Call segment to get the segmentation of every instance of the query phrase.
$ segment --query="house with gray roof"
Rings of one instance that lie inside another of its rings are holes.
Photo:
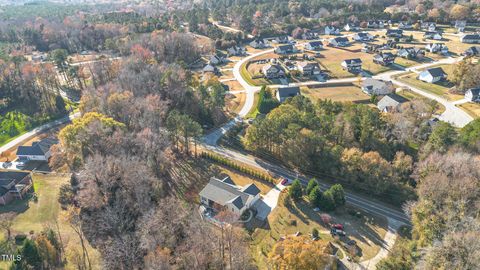
[[[276,93],[276,97],[278,101],[283,102],[288,98],[290,97],[294,97],[298,95],[300,95],[300,88],[298,87],[281,87],[277,89]]]
[[[385,95],[377,104],[377,108],[382,112],[393,112],[397,110],[403,102],[404,103],[408,101],[408,100],[398,95],[392,93],[392,94]]]
[[[21,199],[25,198],[26,193],[30,191],[32,187],[32,180],[30,172],[12,171],[0,171],[0,205],[5,205],[16,199]]]
[[[58,140],[51,138],[46,138],[39,141],[33,142],[31,146],[18,146],[16,154],[17,158],[22,161],[29,161],[33,160],[38,161],[48,161],[51,155],[50,149],[53,145],[58,143]]]
[[[423,71],[419,74],[418,79],[425,82],[430,83],[435,83],[443,80],[447,78],[447,74],[445,73],[441,67],[436,67],[434,68],[430,68]]]
[[[227,210],[240,216],[243,212],[253,206],[260,198],[260,189],[253,183],[243,186],[237,186],[228,176],[220,180],[219,178],[212,177],[207,185],[202,190],[199,195],[201,203],[206,206],[214,209],[218,211]]]
[[[362,84],[361,88],[363,92],[369,95],[385,95],[393,93],[395,89],[394,88],[393,83],[391,82],[384,81],[371,78],[366,78],[362,83]]]

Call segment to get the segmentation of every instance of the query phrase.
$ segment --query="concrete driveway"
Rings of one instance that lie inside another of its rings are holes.
[[[282,190],[286,188],[287,187],[279,183],[271,190],[259,200],[254,204],[254,207],[257,211],[257,218],[263,221],[267,218],[269,213],[277,206],[279,197],[282,191]]]

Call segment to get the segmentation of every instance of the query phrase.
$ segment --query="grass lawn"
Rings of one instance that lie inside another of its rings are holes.
[[[452,101],[459,100],[463,98],[463,96],[449,93],[449,90],[452,85],[449,81],[434,83],[428,83],[421,81],[417,79],[418,74],[414,73],[409,73],[399,77],[398,80],[408,84],[436,95]]]
[[[475,118],[479,118],[480,116],[480,104],[476,103],[465,103],[458,106],[465,111],[470,115]]]
[[[260,189],[262,195],[263,194],[264,195],[274,187],[274,185],[268,182],[259,180],[243,173],[238,172],[227,167],[226,167],[219,165],[213,165],[218,168],[218,171],[219,175],[226,175],[230,176],[230,177],[237,186],[244,186],[253,183]]]
[[[247,114],[245,118],[257,118],[255,117],[259,114],[258,107],[259,97],[259,93],[255,93],[254,98],[254,104],[251,109],[251,111]]]
[[[349,86],[327,87],[310,88],[306,87],[301,88],[302,94],[306,96],[315,101],[318,100],[325,100],[325,99],[334,101],[360,103],[365,104],[370,103],[370,97],[366,94],[358,87],[353,85]]]
[[[0,213],[13,212],[18,213],[14,220],[12,230],[14,235],[21,233],[29,235],[30,231],[38,234],[47,225],[53,225],[56,220],[59,224],[61,237],[66,245],[67,252],[74,248],[79,248],[79,239],[70,227],[68,223],[61,217],[61,209],[58,200],[58,192],[61,185],[69,182],[69,176],[59,176],[53,175],[33,174],[34,188],[38,198],[36,202],[33,199],[20,201],[15,201],[8,205],[0,207]],[[100,269],[100,258],[98,252],[89,246],[89,254],[95,269]],[[9,265],[4,262],[0,262],[0,269],[7,269]],[[67,265],[66,269],[75,269],[75,265]]]
[[[356,43],[348,47],[344,48],[325,47],[326,49],[321,51],[322,57],[316,59],[321,65],[330,72],[330,76],[334,78],[343,78],[352,77],[356,76],[356,75],[342,69],[341,64],[345,59],[359,58],[363,61],[362,66],[363,70],[372,74],[376,74],[391,70],[390,67],[387,67],[373,63],[373,54],[361,52],[361,44],[356,44]]]
[[[251,85],[258,86],[264,85],[268,85],[270,83],[265,79],[264,78],[254,79],[252,78],[252,74],[247,70],[247,67],[248,63],[244,63],[241,67],[240,69],[240,73],[244,80]]]
[[[283,236],[294,234],[299,231],[302,235],[309,235],[314,227],[320,231],[320,239],[326,241],[333,241],[344,249],[346,241],[350,239],[355,240],[358,246],[356,259],[360,261],[367,260],[375,256],[378,252],[383,239],[386,233],[387,225],[387,221],[384,217],[370,216],[360,212],[358,216],[354,214],[358,210],[353,210],[339,209],[329,214],[332,218],[332,223],[340,223],[344,224],[347,236],[340,239],[333,239],[329,232],[329,227],[323,223],[320,216],[323,212],[314,212],[307,202],[292,203],[292,206],[287,207],[284,202],[285,191],[280,197],[278,206],[272,211],[268,217],[268,222],[265,227],[255,229],[251,235],[252,239],[251,246],[252,255],[260,269],[266,269],[266,257],[275,243]]]

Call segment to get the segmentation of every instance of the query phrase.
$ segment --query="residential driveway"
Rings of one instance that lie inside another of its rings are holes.
[[[257,218],[261,220],[265,220],[270,212],[276,207],[278,203],[278,199],[280,195],[282,190],[286,188],[285,186],[279,183],[271,190],[259,200],[254,204],[254,207],[257,211]]]

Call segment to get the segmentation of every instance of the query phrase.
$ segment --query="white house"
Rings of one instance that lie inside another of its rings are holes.
[[[276,64],[268,64],[262,67],[262,72],[266,78],[271,79],[282,77],[286,74],[285,73],[282,67]]]
[[[466,25],[466,21],[462,20],[456,20],[455,23],[454,27],[457,29],[457,32],[464,32]]]
[[[438,67],[434,68],[431,68],[421,72],[418,77],[418,79],[425,82],[432,83],[438,82],[443,80],[446,79],[447,75],[443,70],[442,68]]]
[[[366,42],[366,41],[370,41],[374,39],[374,36],[367,32],[358,32],[360,33],[356,33],[353,38],[354,38],[355,41]]]
[[[350,72],[360,72],[362,69],[362,60],[358,58],[354,58],[356,59],[347,59],[343,61],[342,61],[341,65],[343,69],[347,70]]]
[[[252,41],[248,44],[252,47],[256,49],[263,49],[267,47],[268,47],[268,46],[263,39],[256,39]]]
[[[227,210],[239,216],[246,210],[252,207],[260,198],[260,190],[254,183],[243,186],[237,186],[228,176],[223,179],[212,177],[207,185],[202,190],[199,194],[201,203],[207,207],[212,208],[218,211]]]
[[[340,33],[340,29],[339,29],[334,26],[326,26],[325,29],[325,34],[328,35],[339,35]]]
[[[306,44],[304,48],[307,50],[317,51],[323,49],[323,43],[320,41],[311,41]]]
[[[17,158],[22,161],[48,161],[51,156],[51,152],[50,150],[51,146],[58,143],[58,140],[50,138],[47,138],[40,141],[33,142],[31,146],[18,146],[16,154]]]
[[[465,94],[465,99],[471,102],[475,102],[480,103],[480,88],[474,88],[467,90]]]
[[[344,26],[344,30],[347,31],[351,32],[352,31],[358,31],[360,28],[358,23],[354,23],[350,22],[348,23]]]
[[[300,62],[298,65],[298,70],[305,76],[309,76],[318,75],[322,73],[320,66],[317,62]]]
[[[293,53],[297,51],[295,47],[294,46],[290,44],[285,44],[287,45],[280,45],[274,49],[275,53],[280,54],[286,54]]]
[[[338,47],[345,47],[350,45],[350,43],[347,37],[337,37],[329,39],[329,46]]]
[[[448,54],[449,51],[447,46],[445,44],[441,43],[430,43],[425,46],[425,50],[432,53]]]

